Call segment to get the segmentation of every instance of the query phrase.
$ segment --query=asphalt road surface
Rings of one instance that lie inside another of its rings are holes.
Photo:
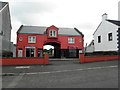
[[[5,66],[1,69],[3,69],[2,84],[3,88],[118,88],[118,61],[109,61],[97,62],[80,64],[77,60],[72,61],[72,60],[70,61],[50,61],[50,65],[41,65],[23,66]]]

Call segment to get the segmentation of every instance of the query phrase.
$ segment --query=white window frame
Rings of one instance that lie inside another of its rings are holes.
[[[28,43],[36,43],[36,36],[28,36]]]
[[[56,30],[50,30],[49,32],[49,36],[52,37],[56,37],[57,35]]]
[[[75,38],[73,37],[69,37],[68,40],[69,45],[70,44],[74,44],[75,42]]]

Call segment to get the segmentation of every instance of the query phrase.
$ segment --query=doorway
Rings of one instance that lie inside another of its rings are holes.
[[[58,43],[52,42],[48,42],[50,43],[46,43],[45,42],[44,47],[43,49],[44,53],[48,53],[50,58],[61,58],[61,45]]]
[[[19,49],[18,52],[18,57],[22,57],[23,50],[21,49]]]
[[[26,57],[35,57],[35,47],[25,47],[26,51]]]

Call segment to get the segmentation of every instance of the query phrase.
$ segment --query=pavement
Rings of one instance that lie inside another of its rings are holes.
[[[105,61],[99,62],[85,63],[81,64],[80,65],[79,60],[68,60],[70,61],[51,60],[49,65],[36,65],[18,66],[3,66],[2,69],[2,82],[3,88],[118,88],[118,62],[117,60],[113,61]]]

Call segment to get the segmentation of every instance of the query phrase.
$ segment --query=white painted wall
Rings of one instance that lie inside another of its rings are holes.
[[[94,42],[93,40],[90,44],[90,46],[89,44],[86,48],[85,46],[85,51],[86,53],[90,53],[94,52],[94,47],[93,42]]]
[[[85,52],[90,53],[94,52],[94,46],[93,45],[86,47],[86,48]]]
[[[107,16],[105,20],[105,18],[103,19],[102,17],[102,22],[100,26],[94,34],[93,37],[94,35],[94,39],[95,51],[117,51],[118,50],[117,45],[117,34],[118,26],[113,24],[108,21],[107,20],[106,22]],[[113,33],[113,40],[112,41],[108,41],[108,33]],[[101,34],[101,43],[98,43],[98,36],[100,36]]]

